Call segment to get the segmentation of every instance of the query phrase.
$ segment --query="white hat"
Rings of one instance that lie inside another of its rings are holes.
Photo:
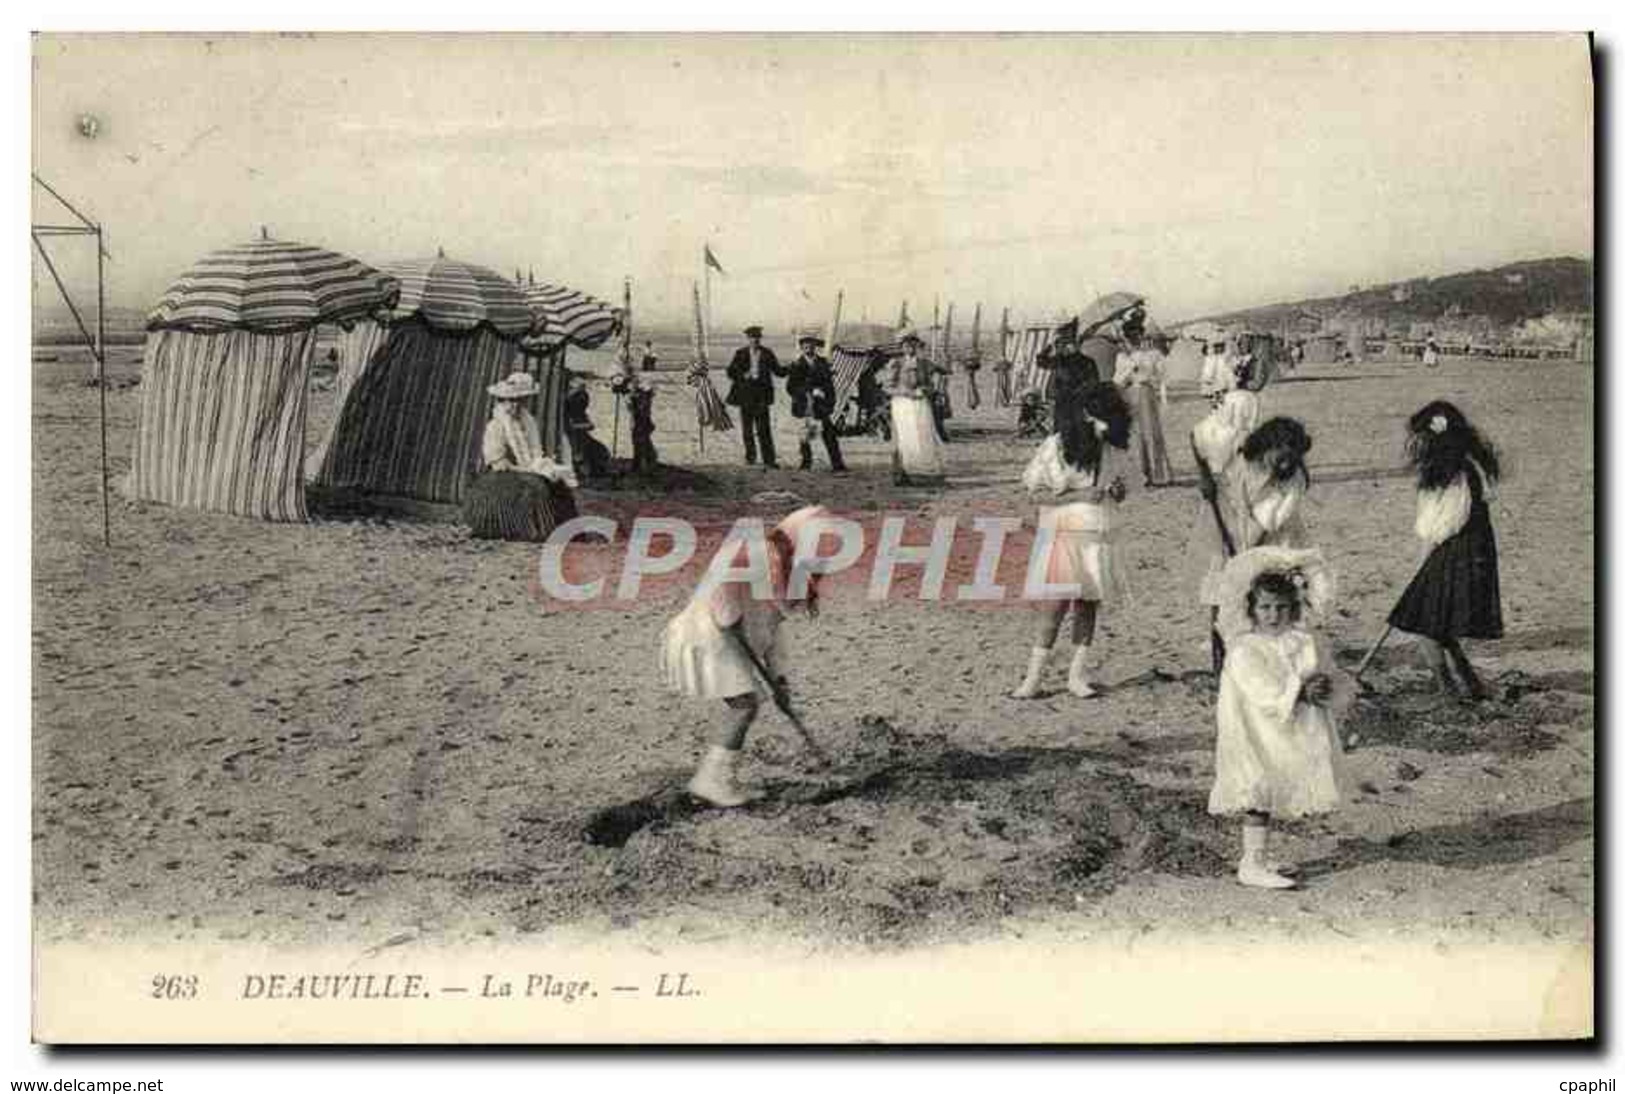
[[[827,518],[829,514],[827,509],[821,505],[808,505],[797,509],[780,520],[775,528],[783,533],[794,543],[804,528],[813,522]]]
[[[1246,605],[1247,595],[1254,580],[1265,572],[1288,573],[1299,588],[1304,622],[1323,625],[1329,616],[1336,596],[1335,579],[1319,549],[1298,549],[1276,546],[1262,546],[1243,551],[1228,561],[1220,579],[1217,630],[1228,641],[1252,628]]]
[[[487,388],[488,393],[499,399],[520,399],[540,394],[540,388],[533,376],[523,371],[518,371],[511,374],[504,380],[492,385]]]

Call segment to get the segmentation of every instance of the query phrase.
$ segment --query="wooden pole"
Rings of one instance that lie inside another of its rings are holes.
[[[1382,633],[1378,640],[1363,658],[1352,677],[1357,681],[1360,679],[1364,672],[1395,628],[1393,624],[1389,624]]]
[[[704,315],[702,311],[699,286],[695,283],[692,287],[694,324],[693,345],[696,363],[709,363],[706,351],[706,327]],[[697,417],[699,453],[703,456],[705,431],[703,415],[699,414],[697,401]]]
[[[702,255],[702,271],[704,282],[704,321],[700,323],[700,328],[702,341],[701,352],[708,359],[708,343],[709,331],[713,323],[712,306],[712,298],[708,242]]]
[[[103,238],[101,226],[97,223],[94,237],[97,254],[97,321],[95,352],[98,368],[98,382],[100,406],[101,490],[104,539],[104,546],[110,546],[110,517],[107,424],[107,387],[105,335],[105,295]]]
[[[632,317],[631,282],[630,277],[625,277],[623,281],[623,314],[621,340],[623,359],[627,367],[631,367]]]

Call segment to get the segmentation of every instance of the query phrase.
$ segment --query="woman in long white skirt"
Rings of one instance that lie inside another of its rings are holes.
[[[816,616],[818,575],[810,575],[804,593],[792,601],[791,579],[797,536],[828,514],[821,506],[807,506],[788,515],[768,534],[767,557],[771,598],[756,598],[751,584],[735,581],[697,590],[687,606],[666,626],[661,659],[662,674],[673,691],[695,698],[723,701],[730,713],[712,736],[711,743],[688,787],[691,794],[716,806],[729,807],[743,805],[755,796],[736,785],[736,766],[748,732],[758,715],[761,694],[786,693],[789,685],[780,671],[778,630],[786,614],[797,606]]]
[[[1056,431],[1041,444],[1023,475],[1023,486],[1044,505],[1038,520],[1039,535],[1049,538],[1046,584],[1075,587],[1070,597],[1040,601],[1037,631],[1024,678],[1011,697],[1021,699],[1036,697],[1044,668],[1069,609],[1073,613],[1073,655],[1067,689],[1083,699],[1099,695],[1090,678],[1090,659],[1099,604],[1122,597],[1124,582],[1117,544],[1116,509],[1126,493],[1122,479],[1110,471],[1109,448],[1127,449],[1132,413],[1114,384],[1099,384],[1080,393],[1067,393],[1056,400]]]
[[[904,352],[891,364],[891,424],[894,448],[893,457],[893,480],[900,485],[942,482],[946,478],[946,469],[941,440],[937,431],[933,411],[933,394],[936,377],[933,363],[919,354],[923,342],[912,329],[904,328],[899,337]]]

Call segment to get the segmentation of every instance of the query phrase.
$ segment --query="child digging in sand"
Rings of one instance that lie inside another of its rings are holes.
[[[767,536],[767,575],[772,597],[756,598],[752,582],[732,581],[698,589],[685,609],[667,625],[662,652],[662,671],[672,690],[693,697],[723,702],[728,710],[688,787],[690,794],[718,807],[737,807],[758,796],[738,786],[736,767],[746,737],[759,712],[759,697],[768,689],[781,692],[789,687],[778,667],[778,629],[787,613],[798,606],[811,617],[817,614],[818,575],[810,574],[803,594],[792,599],[795,583],[791,582],[797,536],[828,514],[822,507],[808,506],[789,514]],[[743,568],[744,557],[733,560],[735,568]]]
[[[1416,534],[1430,549],[1425,561],[1387,619],[1395,628],[1417,635],[1440,690],[1478,701],[1489,694],[1460,646],[1459,638],[1500,639],[1503,630],[1496,541],[1487,503],[1501,474],[1497,451],[1451,402],[1435,401],[1425,406],[1409,420],[1408,455],[1418,475]],[[1451,666],[1460,677],[1460,685],[1451,677]]]
[[[1242,852],[1236,876],[1243,885],[1273,889],[1292,888],[1291,869],[1268,856],[1270,819],[1329,813],[1339,805],[1342,749],[1335,717],[1353,701],[1353,682],[1336,667],[1327,644],[1305,627],[1305,617],[1324,618],[1332,598],[1332,580],[1318,551],[1264,546],[1241,553],[1226,566],[1220,588],[1219,628],[1228,645],[1218,697],[1215,772],[1208,812],[1242,819]]]

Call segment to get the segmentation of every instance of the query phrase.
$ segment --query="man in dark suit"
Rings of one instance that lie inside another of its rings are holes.
[[[791,400],[791,414],[804,425],[799,444],[801,470],[811,470],[813,459],[811,441],[816,434],[821,436],[833,472],[846,472],[832,416],[834,411],[835,389],[833,370],[829,360],[816,352],[825,342],[815,334],[804,333],[799,340],[801,353],[788,367],[788,376],[785,386]]]
[[[762,327],[753,325],[743,331],[748,345],[737,349],[726,371],[732,383],[725,401],[739,408],[746,462],[754,465],[759,447],[763,464],[769,468],[778,468],[772,432],[771,410],[774,399],[773,376],[788,377],[788,370],[780,364],[772,350],[761,344]]]

